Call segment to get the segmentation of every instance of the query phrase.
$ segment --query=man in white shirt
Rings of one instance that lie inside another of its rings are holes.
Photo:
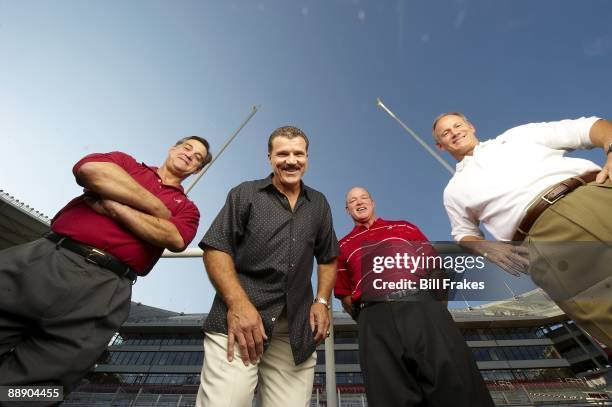
[[[433,123],[433,134],[438,147],[457,159],[456,172],[444,190],[444,202],[451,224],[453,238],[469,250],[485,256],[505,270],[514,275],[529,268],[532,279],[577,323],[600,341],[612,348],[612,253],[609,245],[612,240],[612,217],[608,212],[612,205],[612,122],[594,117],[545,123],[532,123],[510,129],[494,139],[480,143],[475,134],[475,128],[462,113],[452,112],[439,115]],[[568,150],[593,148],[600,146],[608,157],[603,168],[588,160],[563,156]],[[527,245],[522,246],[486,241],[479,227],[481,222],[497,241],[526,241]]]

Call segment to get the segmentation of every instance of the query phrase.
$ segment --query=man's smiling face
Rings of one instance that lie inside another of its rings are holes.
[[[355,187],[348,192],[346,198],[346,210],[355,222],[361,224],[366,224],[375,219],[375,203],[366,189],[359,187]]]
[[[299,137],[289,138],[282,136],[277,136],[272,141],[272,148],[269,154],[269,158],[276,182],[279,182],[282,186],[292,188],[298,186],[308,166],[308,158],[306,142],[303,138]]]
[[[475,134],[475,128],[470,122],[459,116],[450,114],[442,117],[438,120],[434,129],[434,134],[436,139],[436,143],[439,149],[446,151],[452,155],[456,160],[461,161],[467,155],[471,155],[475,147],[479,142]]]

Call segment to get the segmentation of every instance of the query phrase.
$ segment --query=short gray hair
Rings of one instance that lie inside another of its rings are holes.
[[[468,123],[471,123],[468,119],[463,113],[454,111],[456,112],[449,112],[443,113],[437,116],[434,120],[432,126],[432,134],[435,140],[437,141],[437,137],[435,133],[435,128],[440,119],[447,116],[453,115],[457,116],[461,118]]]
[[[203,160],[203,161],[200,166],[200,170],[202,168],[212,161],[212,154],[210,150],[209,142],[205,139],[201,137],[197,136],[190,136],[182,138],[175,143],[175,147],[183,144],[189,140],[195,140],[203,144],[206,149],[207,153]]]

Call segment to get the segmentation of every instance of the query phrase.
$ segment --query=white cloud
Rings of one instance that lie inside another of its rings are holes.
[[[596,38],[588,44],[586,45],[585,50],[585,54],[591,57],[608,55],[612,50],[612,35],[605,36]]]
[[[457,30],[458,29],[462,26],[466,16],[466,12],[465,10],[461,10],[457,15],[454,22],[454,26]]]

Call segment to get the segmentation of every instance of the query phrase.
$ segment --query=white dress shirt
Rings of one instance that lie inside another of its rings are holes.
[[[576,149],[590,149],[594,147],[589,137],[591,126],[600,118],[594,117],[574,119],[555,122],[533,123],[512,128],[494,139],[479,143],[474,150],[472,156],[467,156],[456,165],[456,172],[444,190],[444,204],[450,220],[453,238],[458,241],[467,236],[484,237],[478,225],[481,221],[495,239],[505,241],[511,240],[530,203],[541,193],[564,179],[590,171],[601,169],[598,165],[588,160],[563,156],[566,152]]]

